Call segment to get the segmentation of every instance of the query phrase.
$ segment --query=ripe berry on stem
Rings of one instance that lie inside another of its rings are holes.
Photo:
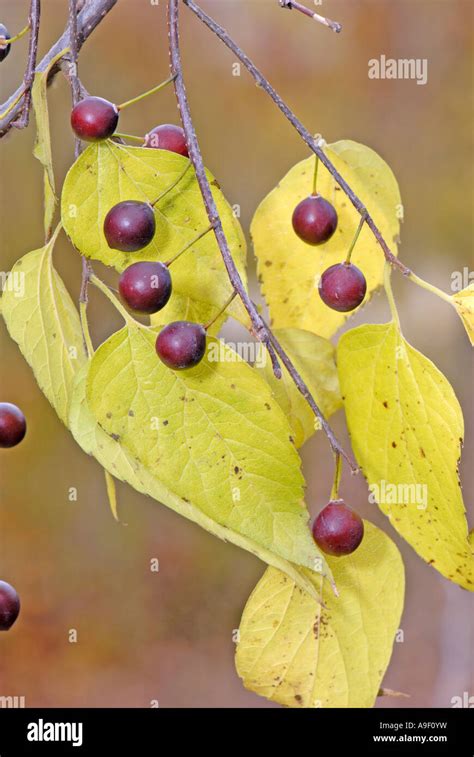
[[[26,420],[24,415],[20,409],[14,404],[4,402],[0,404],[0,448],[7,448],[14,447],[22,441],[26,433]]]
[[[164,124],[156,127],[146,134],[144,145],[146,147],[172,151],[188,158],[188,152],[184,130],[180,127],[172,124]]]
[[[130,200],[120,202],[111,208],[104,221],[104,233],[109,247],[125,252],[134,252],[140,250],[149,244],[153,239],[156,227],[155,218],[152,206],[148,203]]]
[[[341,312],[348,312],[353,310],[361,304],[366,294],[367,285],[365,277],[361,270],[348,261],[340,264],[335,264],[324,271],[319,282],[319,293],[324,303],[332,309]]]
[[[309,244],[314,246],[322,244],[330,239],[333,235],[337,227],[338,219],[337,212],[331,203],[317,194],[313,194],[301,201],[296,207],[293,213],[292,220],[293,229],[300,239]]]
[[[136,262],[123,271],[119,280],[119,291],[126,304],[133,310],[140,313],[153,314],[162,309],[167,303],[170,297],[172,289],[171,277],[167,266],[161,262]]]
[[[170,368],[174,370],[181,370],[193,367],[199,363],[204,356],[206,348],[206,330],[203,325],[187,321],[176,321],[165,326],[159,334],[156,341],[156,351],[161,361]]]
[[[6,58],[10,51],[12,45],[8,44],[2,43],[0,47],[0,63]],[[0,37],[6,40],[10,40],[11,36],[8,30],[4,24],[0,23]]]
[[[89,96],[80,101],[73,109],[71,113],[71,126],[77,137],[86,141],[94,142],[106,139],[114,133],[118,124],[119,110],[116,105],[103,98],[94,96]]]
[[[10,629],[18,617],[20,610],[20,599],[15,589],[11,585],[4,581],[0,581],[0,631],[6,631]]]
[[[335,500],[328,503],[319,514],[315,520],[312,528],[313,538],[322,551],[333,556],[341,556],[353,553],[361,543],[364,533],[363,521],[357,513],[345,504],[343,500]]]

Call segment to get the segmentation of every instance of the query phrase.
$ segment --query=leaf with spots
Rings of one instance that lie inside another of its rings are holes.
[[[367,325],[347,332],[339,342],[337,357],[341,390],[354,452],[368,482],[372,500],[377,502],[394,527],[423,558],[443,575],[466,589],[474,590],[474,556],[469,542],[466,516],[458,474],[458,467],[464,430],[462,412],[453,390],[446,378],[429,360],[406,342],[395,322],[383,325]]]
[[[156,330],[144,328],[130,319],[126,327],[109,338],[94,355],[89,373],[87,397],[90,408],[100,426],[167,489],[214,521],[253,541],[261,547],[297,565],[326,572],[326,565],[314,543],[308,525],[309,516],[303,501],[303,481],[298,453],[290,440],[291,428],[263,378],[225,345],[210,337],[207,355],[199,365],[189,371],[173,372],[160,362],[155,353]]]
[[[219,539],[229,542],[255,555],[264,562],[277,568],[287,574],[300,586],[317,598],[317,591],[308,574],[271,551],[264,548],[256,542],[225,526],[221,525],[198,509],[192,502],[177,496],[132,455],[123,444],[107,434],[97,422],[88,405],[86,394],[86,383],[89,365],[85,365],[76,378],[69,418],[70,431],[79,445],[88,455],[93,455],[106,472],[108,489],[112,477],[127,483],[139,492],[152,498],[208,531]],[[112,513],[117,517],[116,501],[112,495],[111,500]]]
[[[289,356],[315,398],[324,415],[329,418],[342,404],[335,360],[335,351],[333,345],[327,340],[312,333],[299,329],[280,329],[273,332]],[[271,388],[274,396],[290,422],[296,447],[299,447],[319,429],[314,414],[284,367],[282,379],[276,379],[264,345],[259,345],[256,366],[260,369]]]
[[[236,659],[237,671],[247,688],[268,699],[289,707],[320,708],[366,708],[373,707],[389,662],[403,607],[404,593],[404,569],[399,551],[389,537],[369,522],[365,521],[365,534],[361,545],[352,555],[340,558],[327,557],[340,593],[336,598],[326,583],[321,587],[321,578],[313,575],[312,580],[322,594],[322,605],[280,571],[268,568],[247,602],[240,625]]]
[[[53,238],[45,247],[31,252],[18,260],[10,274],[11,286],[7,286],[1,298],[2,314],[11,337],[16,341],[30,366],[41,389],[63,422],[67,424],[68,412],[75,375],[86,360],[78,312],[62,280],[53,265],[52,258],[53,247],[60,227],[58,227]]]
[[[292,212],[300,201],[311,194],[315,160],[313,156],[295,165],[262,202],[255,213],[251,227],[251,233],[258,262],[258,272],[273,324],[277,328],[300,328],[328,338],[335,333],[350,315],[332,310],[323,303],[318,292],[319,278],[325,269],[344,260],[360,219],[360,215],[323,165],[319,165],[317,185],[318,192],[333,204],[338,214],[338,227],[332,238],[324,244],[312,247],[299,239],[292,227]],[[380,156],[368,147],[349,140],[344,140],[325,147],[325,153],[365,205],[395,254],[402,212],[401,200],[397,182],[390,168]],[[383,282],[384,256],[369,228],[364,225],[352,255],[352,262],[364,272],[367,282],[366,301]]]
[[[62,193],[61,206],[62,219],[65,230],[75,247],[88,258],[96,259],[120,272],[133,262],[153,260],[168,261],[208,227],[209,223],[196,179],[188,159],[171,151],[121,145],[109,140],[89,146],[76,161],[67,174]],[[232,288],[214,236],[212,231],[204,236],[172,264],[173,289],[174,295],[160,314],[160,323],[187,317],[186,313],[192,312],[196,320],[204,321],[208,314],[215,315],[230,296]],[[139,252],[127,253],[111,249],[108,245],[103,232],[104,219],[109,210],[120,201],[137,200],[153,203],[162,194],[155,206],[156,233],[152,242]],[[207,173],[234,260],[245,283],[246,244],[242,229],[212,174]],[[235,300],[229,308],[229,314],[242,318],[242,307]]]

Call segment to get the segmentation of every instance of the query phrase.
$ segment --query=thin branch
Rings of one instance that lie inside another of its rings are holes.
[[[41,7],[40,0],[31,0],[29,16],[30,37],[27,64],[23,82],[23,93],[21,112],[18,118],[13,124],[17,129],[25,128],[29,122],[29,118],[31,102],[31,88],[33,83],[36,64],[40,23]]]
[[[229,248],[222,224],[206,173],[199,145],[191,116],[182,74],[178,27],[178,9],[177,0],[170,0],[169,11],[170,61],[172,74],[176,75],[174,82],[175,91],[186,137],[190,160],[194,168],[209,220],[212,227],[228,273],[231,284],[238,294],[248,314],[252,324],[252,330],[256,338],[267,347],[276,376],[281,376],[281,371],[265,325],[254,304],[249,297],[236,267]]]
[[[254,304],[249,298],[232,257],[207,177],[197,137],[192,120],[183,77],[179,41],[179,0],[168,0],[168,20],[171,69],[176,76],[174,83],[177,101],[185,133],[190,159],[194,167],[209,221],[212,227],[233,288],[240,298],[251,320],[253,334],[266,347],[271,358],[275,375],[282,375],[276,355],[278,355],[290,374],[295,384],[314,412],[326,434],[334,453],[341,455],[348,461],[352,471],[358,470],[355,464],[343,450],[306,385],[289,358],[258,312]]]
[[[86,40],[116,3],[118,0],[88,0],[83,9],[77,16],[77,46],[79,51]],[[25,95],[25,85],[23,82],[0,107],[0,138],[10,130],[21,112]],[[70,46],[69,26],[62,35],[46,54],[36,68],[38,72],[47,70],[54,59],[61,51]],[[50,82],[60,68],[64,68],[66,63],[61,61],[53,67],[49,75]]]
[[[326,155],[318,142],[303,125],[270,84],[260,71],[238,45],[233,41],[225,30],[202,10],[193,0],[182,0],[208,28],[228,47],[247,69],[257,83],[272,99],[312,151],[316,154],[345,193],[353,205],[362,216],[366,216],[366,222],[371,230],[384,253],[386,260],[399,269],[403,274],[408,276],[411,272],[409,268],[400,261],[391,251],[382,234],[364,205]]]
[[[291,10],[294,9],[322,24],[338,34],[343,29],[341,24],[337,22],[320,15],[309,8],[303,5],[296,0],[279,0],[280,7]]]

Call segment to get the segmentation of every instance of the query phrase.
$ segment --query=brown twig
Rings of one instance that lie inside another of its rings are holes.
[[[29,122],[29,118],[31,102],[31,88],[33,83],[36,64],[40,23],[41,7],[40,0],[31,0],[29,16],[29,21],[30,33],[27,63],[23,81],[23,94],[20,115],[14,120],[13,124],[17,129],[25,128]]]
[[[334,166],[319,144],[286,104],[257,67],[221,26],[210,17],[192,0],[182,0],[208,28],[228,47],[247,69],[257,83],[272,99],[309,147],[318,157],[350,200],[353,205],[362,216],[366,215],[366,222],[374,235],[382,250],[387,261],[397,268],[405,275],[410,275],[410,269],[392,253],[382,234],[362,202]]]
[[[309,8],[303,5],[296,0],[279,0],[280,7],[291,10],[294,9],[296,10],[329,28],[333,31],[337,33],[341,32],[342,28],[341,24],[325,17],[315,12]]]
[[[189,156],[194,168],[208,217],[213,230],[232,286],[239,296],[251,320],[253,334],[266,348],[272,361],[275,375],[281,376],[277,354],[285,365],[297,387],[312,408],[327,436],[334,453],[341,455],[347,460],[352,470],[356,471],[357,467],[342,448],[303,380],[287,355],[260,315],[247,293],[232,257],[207,177],[196,133],[192,119],[183,78],[179,39],[179,0],[168,0],[168,24],[171,72],[176,75],[174,84],[177,101],[185,133]]]
[[[118,0],[88,0],[77,17],[77,47],[79,51],[85,41],[116,3]],[[25,86],[23,82],[0,107],[0,138],[6,134],[14,125],[22,109],[25,96]],[[36,68],[38,72],[47,70],[54,58],[69,46],[69,27],[46,54]],[[63,60],[53,67],[49,75],[50,82],[60,68],[66,68],[66,64]]]

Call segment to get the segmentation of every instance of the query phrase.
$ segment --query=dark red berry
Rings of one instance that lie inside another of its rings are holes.
[[[14,404],[4,402],[0,404],[0,448],[7,448],[14,447],[22,441],[26,433],[26,420],[24,415],[20,409]]]
[[[104,220],[104,233],[109,247],[125,252],[134,252],[140,250],[149,244],[154,237],[156,226],[153,208],[148,203],[130,200],[121,202],[112,207]]]
[[[190,368],[198,364],[204,356],[206,347],[206,330],[202,325],[187,321],[176,321],[165,326],[160,333],[156,341],[156,350],[159,357],[168,367],[177,370]]]
[[[324,271],[319,282],[319,293],[321,298],[328,307],[341,312],[345,312],[352,311],[361,304],[365,297],[367,286],[366,280],[364,274],[356,266],[351,263],[343,263],[333,265]]]
[[[319,245],[329,240],[332,236],[337,228],[338,218],[337,213],[332,204],[322,197],[318,195],[311,195],[300,202],[296,207],[293,213],[292,220],[293,228],[296,234],[305,242],[312,245]]]
[[[0,581],[0,631],[6,631],[10,629],[18,617],[20,610],[20,599],[15,589],[11,585],[4,581]]]
[[[361,517],[341,500],[329,502],[319,514],[314,522],[312,530],[314,540],[324,553],[334,556],[341,556],[353,553],[361,543],[364,533],[364,526]]]
[[[10,51],[12,45],[6,44],[2,44],[0,47],[0,63],[6,58]],[[11,36],[4,24],[0,24],[0,37],[9,40]]]
[[[172,151],[182,155],[188,158],[188,152],[184,130],[180,127],[172,124],[164,124],[156,127],[149,132],[145,137],[145,146],[147,147]]]
[[[80,101],[73,109],[71,113],[71,125],[73,130],[78,137],[83,140],[93,142],[105,139],[109,137],[115,132],[117,125],[119,116],[119,112],[116,106],[109,101],[100,97],[90,96]]]
[[[170,297],[172,289],[171,277],[167,266],[160,262],[136,262],[123,271],[119,280],[119,290],[123,299],[132,310],[142,313],[151,314],[158,312],[166,305]]]

